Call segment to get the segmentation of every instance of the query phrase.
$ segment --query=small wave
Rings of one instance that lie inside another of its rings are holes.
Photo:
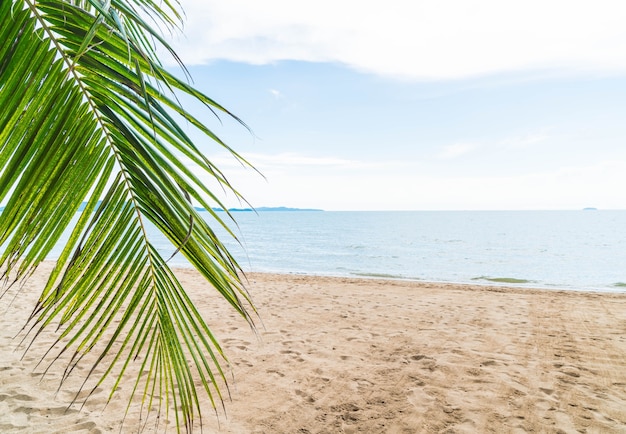
[[[507,277],[494,277],[496,278],[485,276],[478,276],[480,277],[475,277],[470,280],[483,280],[496,283],[503,283],[518,284],[533,283],[533,281],[531,280],[515,278]]]
[[[350,273],[356,276],[367,277],[377,278],[392,279],[403,279],[404,277],[400,275],[396,275],[384,273],[376,273],[356,272],[355,272]]]
[[[617,282],[612,285],[612,286],[617,287],[625,287],[626,289],[626,283],[622,282]]]

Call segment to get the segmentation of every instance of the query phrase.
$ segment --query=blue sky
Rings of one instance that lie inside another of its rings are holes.
[[[253,206],[311,207],[332,210],[508,209],[578,209],[589,206],[608,209],[626,208],[626,34],[623,23],[626,18],[626,5],[616,1],[582,2],[571,1],[513,2],[473,1],[471,7],[460,1],[318,2],[253,2],[246,0],[223,2],[188,0],[182,1],[189,17],[182,37],[174,39],[174,46],[188,65],[197,87],[238,115],[252,128],[254,135],[225,117],[222,125],[207,116],[209,126],[265,175],[243,168],[211,143],[198,136],[199,145],[227,174],[233,183]],[[200,107],[183,100],[193,112],[205,117]],[[233,197],[225,196],[227,206],[242,206]]]

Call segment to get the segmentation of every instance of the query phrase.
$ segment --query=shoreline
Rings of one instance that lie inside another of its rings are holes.
[[[569,432],[580,431],[617,433],[626,431],[626,372],[623,362],[626,351],[626,294],[520,288],[503,285],[461,284],[364,278],[262,273],[246,273],[248,289],[261,317],[255,334],[240,317],[236,316],[193,269],[176,268],[176,273],[228,355],[234,378],[230,386],[231,399],[225,401],[226,414],[219,410],[219,420],[204,398],[203,428],[206,433],[302,433],[509,432]],[[56,372],[41,380],[34,367],[45,345],[37,344],[23,360],[9,349],[17,343],[11,339],[28,310],[29,298],[43,287],[40,270],[23,286],[26,293],[7,310],[8,298],[0,300],[0,345],[0,431],[10,433],[99,433],[118,432],[126,401],[124,397],[115,398],[103,411],[106,390],[97,391],[81,412],[74,406],[66,411],[69,392],[56,393]],[[141,426],[133,410],[124,423],[123,432],[137,432]],[[171,423],[163,422],[159,428],[173,430]],[[148,425],[143,433],[161,432]]]
[[[510,290],[550,291],[553,292],[596,293],[612,295],[622,295],[626,296],[626,286],[601,287],[580,287],[552,286],[548,285],[542,286],[532,281],[523,283],[492,281],[475,278],[471,282],[459,281],[433,280],[426,280],[415,278],[396,277],[389,275],[345,274],[347,275],[300,272],[247,271],[243,273],[244,276],[253,275],[279,276],[308,277],[314,278],[347,279],[353,280],[356,282],[363,280],[368,281],[372,280],[376,281],[403,282],[429,285],[456,286],[482,287],[489,288],[500,288]],[[181,270],[188,270],[193,268],[176,265],[172,269]]]

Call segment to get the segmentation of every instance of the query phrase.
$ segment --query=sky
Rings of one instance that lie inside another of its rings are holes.
[[[334,210],[453,210],[626,208],[626,25],[626,4],[623,0],[597,1],[386,0],[250,1],[181,0],[187,16],[182,34],[172,37],[172,44],[188,67],[195,86],[241,118],[252,132],[223,115],[219,122],[190,99],[181,102],[264,175],[242,166],[214,143],[191,131],[204,153],[224,171],[231,182],[253,207],[280,206]],[[244,206],[234,196],[218,192],[228,207]]]

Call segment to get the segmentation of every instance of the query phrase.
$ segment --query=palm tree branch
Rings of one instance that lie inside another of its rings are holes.
[[[50,362],[60,361],[70,346],[74,352],[64,375],[64,381],[87,353],[98,348],[98,355],[84,383],[105,360],[108,368],[97,384],[114,373],[117,386],[139,352],[148,350],[141,369],[150,366],[141,401],[153,402],[145,393],[160,391],[167,411],[174,407],[175,419],[189,429],[201,410],[195,384],[197,377],[214,405],[213,390],[222,401],[214,373],[226,382],[218,360],[225,359],[219,344],[174,275],[149,240],[146,221],[152,222],[246,320],[253,322],[244,305],[250,301],[238,278],[239,267],[208,225],[191,206],[189,194],[205,206],[218,199],[174,153],[184,155],[228,189],[235,191],[225,177],[196,147],[169,114],[175,112],[242,161],[246,162],[203,124],[160,90],[165,89],[186,93],[203,102],[210,109],[233,115],[162,68],[151,45],[155,40],[170,50],[161,37],[142,20],[138,10],[170,26],[169,9],[176,9],[167,1],[162,8],[148,1],[114,0],[109,5],[93,0],[83,2],[17,0],[0,4],[0,35],[11,43],[0,46],[0,107],[0,198],[10,198],[0,218],[0,243],[7,246],[0,259],[7,275],[16,264],[18,277],[33,271],[54,246],[86,196],[90,199],[69,238],[32,314],[37,326],[29,331],[35,340],[44,330],[56,325],[61,350]],[[214,219],[226,228],[225,223],[213,212]],[[140,376],[132,392],[139,390]]]

